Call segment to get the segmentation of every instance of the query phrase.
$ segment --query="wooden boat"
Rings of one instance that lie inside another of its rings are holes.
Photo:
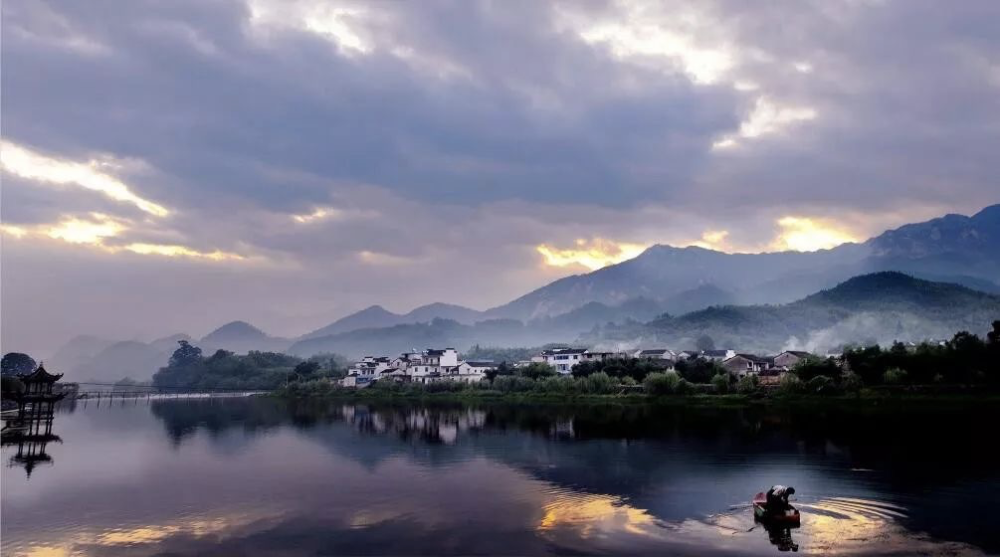
[[[798,510],[791,506],[783,512],[770,512],[767,508],[767,498],[765,492],[759,492],[753,498],[752,502],[755,519],[761,522],[765,522],[777,525],[784,525],[790,527],[797,527],[800,523],[800,514]]]

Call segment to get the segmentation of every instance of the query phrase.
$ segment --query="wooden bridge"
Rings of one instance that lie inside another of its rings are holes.
[[[139,385],[126,385],[107,383],[78,382],[78,389],[67,392],[67,398],[78,400],[98,400],[149,399],[213,398],[230,397],[245,397],[271,392],[266,389],[256,389],[208,388],[196,389]]]

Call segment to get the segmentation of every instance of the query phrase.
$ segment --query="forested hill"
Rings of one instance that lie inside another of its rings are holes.
[[[782,349],[835,350],[846,343],[891,342],[895,340],[918,340],[932,338],[949,338],[955,331],[964,330],[979,333],[988,330],[992,320],[1000,318],[1000,296],[980,292],[958,285],[920,280],[898,272],[882,272],[855,277],[837,286],[785,305],[730,306],[714,307],[676,317],[663,316],[643,326],[608,326],[586,339],[593,343],[656,342],[679,347],[693,345],[695,339],[704,335],[711,337],[717,346],[759,352],[774,352]]]
[[[877,311],[885,309],[899,310],[906,309],[923,312],[946,311],[949,315],[957,308],[973,309],[976,305],[996,303],[1000,297],[954,284],[921,280],[899,272],[881,272],[852,278],[831,289],[821,291],[792,304],[809,307],[836,307]]]

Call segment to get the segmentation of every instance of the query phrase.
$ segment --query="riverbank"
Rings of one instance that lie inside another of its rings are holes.
[[[698,406],[795,405],[839,404],[844,405],[875,405],[893,403],[983,404],[1000,402],[1000,393],[995,390],[971,389],[958,390],[952,389],[924,389],[879,387],[863,389],[857,393],[832,395],[796,394],[762,391],[749,394],[729,393],[725,394],[651,395],[640,392],[621,394],[573,394],[522,392],[503,392],[487,390],[471,390],[452,392],[405,392],[370,389],[338,389],[323,393],[293,394],[278,390],[268,396],[289,399],[319,399],[361,402],[452,402],[515,403],[557,405],[579,405],[676,404]]]

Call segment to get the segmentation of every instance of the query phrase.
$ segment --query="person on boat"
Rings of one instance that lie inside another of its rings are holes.
[[[795,493],[794,487],[788,487],[780,485],[773,485],[768,491],[766,495],[767,502],[766,505],[768,512],[778,512],[786,510],[790,507],[788,500],[791,495]]]

